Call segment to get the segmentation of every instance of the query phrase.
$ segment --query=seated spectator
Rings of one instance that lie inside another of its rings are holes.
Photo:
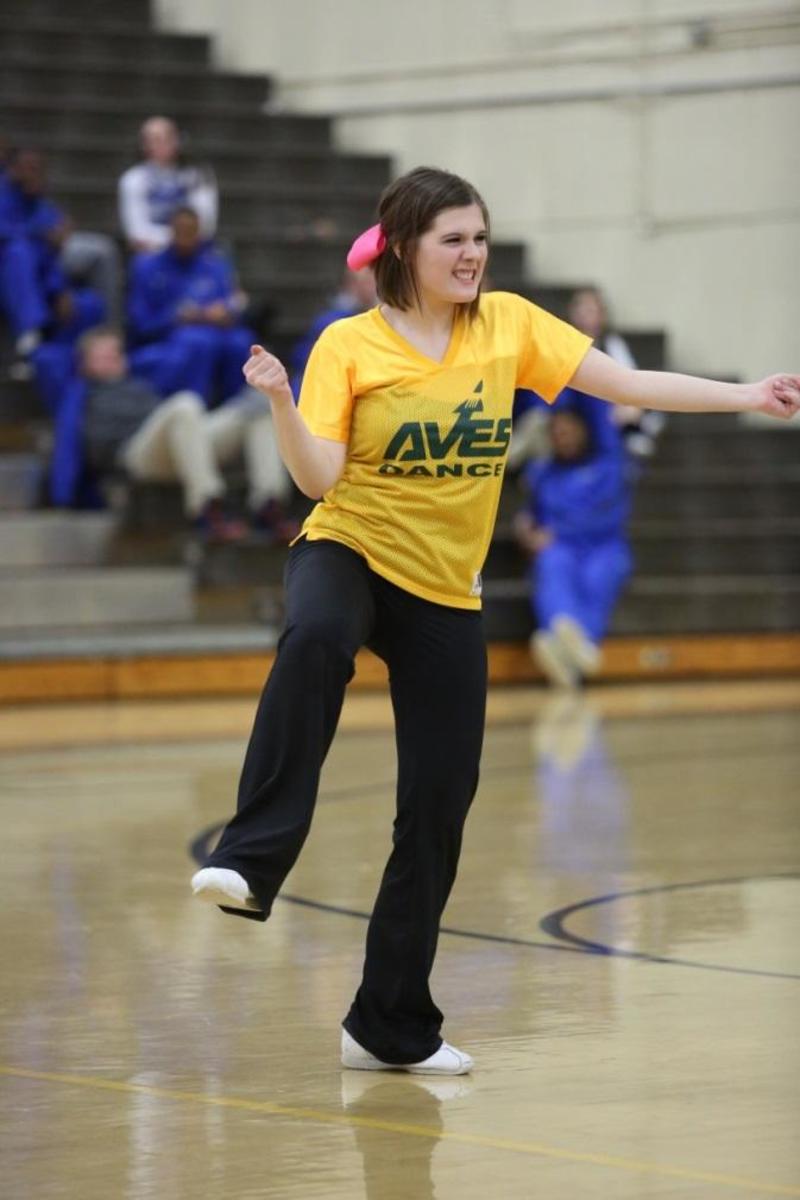
[[[515,531],[522,546],[532,557],[529,574],[531,605],[538,627],[531,640],[531,651],[550,681],[563,686],[574,686],[599,669],[601,658],[600,645],[610,622],[613,609],[633,566],[626,531],[629,508],[629,489],[625,477],[624,456],[613,448],[598,449],[593,442],[590,421],[577,409],[562,408],[550,417],[551,456],[543,461],[531,463],[524,473],[529,495],[527,507],[515,518]]]
[[[217,398],[228,399],[242,387],[241,370],[256,336],[240,323],[245,299],[238,287],[231,262],[212,244],[201,238],[199,218],[193,210],[182,206],[172,215],[172,243],[159,253],[138,256],[132,263],[129,296],[129,327],[137,370],[146,373],[162,392],[188,389],[200,395],[208,405]]]
[[[250,513],[255,527],[284,542],[296,534],[298,526],[286,520],[282,506],[289,490],[289,477],[281,461],[274,438],[268,405],[260,394],[247,387],[229,403],[208,414],[199,396],[184,390],[163,401],[148,382],[130,373],[120,334],[112,327],[99,327],[84,334],[78,348],[80,374],[73,381],[57,415],[55,448],[51,472],[51,491],[54,504],[71,505],[80,501],[88,483],[120,469],[136,480],[182,483],[186,515],[199,530],[223,539],[242,535],[245,526],[226,517],[221,501],[227,487],[219,469],[243,458],[248,476]]]
[[[218,215],[218,195],[216,182],[211,168],[190,166],[182,160],[178,128],[172,120],[159,116],[148,119],[142,126],[140,132],[141,162],[125,171],[118,183],[119,217],[122,230],[130,251],[150,253],[165,249],[171,240],[171,221],[178,208],[189,207],[198,214],[202,237],[209,239],[215,235]]]
[[[7,158],[5,178],[0,179],[0,310],[14,333],[19,366],[29,373],[35,365],[35,353],[46,341],[68,347],[86,329],[104,318],[104,308],[101,298],[92,289],[71,287],[60,262],[60,255],[70,228],[66,215],[46,194],[46,175],[44,157],[31,147],[10,150]]]
[[[306,335],[295,344],[290,357],[290,376],[295,397],[299,397],[304,371],[312,349],[324,329],[337,320],[352,316],[372,308],[377,302],[374,274],[371,268],[365,268],[357,272],[345,270],[339,291],[331,300],[329,305],[314,318]]]
[[[614,406],[603,400],[568,387],[563,389],[552,406],[535,393],[525,389],[518,389],[514,396],[513,429],[507,465],[510,472],[517,472],[531,460],[546,458],[551,454],[550,419],[553,413],[564,408],[578,410],[588,423],[595,451],[623,453],[627,447],[620,428],[614,420],[612,410]],[[634,477],[636,472],[628,471],[629,477]]]
[[[60,240],[60,265],[68,280],[75,284],[86,284],[101,296],[108,319],[117,320],[121,317],[122,285],[122,269],[119,249],[112,238],[103,234],[82,230],[74,231],[71,218],[62,212],[62,224]],[[4,139],[0,138],[0,180],[5,180],[12,151]]]
[[[574,326],[594,339],[596,347],[624,366],[634,370],[637,364],[625,340],[610,327],[608,309],[601,290],[589,287],[580,289],[573,293],[568,305],[567,318]],[[665,423],[665,417],[663,413],[624,406],[608,405],[609,418],[619,427],[629,453],[637,457],[650,457],[654,452],[657,438]]]

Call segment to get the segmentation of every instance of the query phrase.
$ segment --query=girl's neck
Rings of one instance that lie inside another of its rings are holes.
[[[411,331],[425,337],[450,334],[457,318],[458,306],[451,303],[431,304],[423,299],[422,305],[406,309],[397,309],[385,304],[380,307],[389,324],[400,332],[404,330]]]

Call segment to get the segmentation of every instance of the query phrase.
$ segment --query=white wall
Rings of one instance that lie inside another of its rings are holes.
[[[526,240],[539,279],[602,282],[622,324],[668,327],[676,366],[755,377],[773,370],[800,369],[800,195],[800,4],[752,0],[602,0],[360,0],[155,0],[164,27],[215,33],[217,62],[229,68],[272,72],[278,82],[280,103],[289,109],[338,113],[337,140],[340,147],[394,154],[399,171],[422,162],[449,167],[474,181],[489,202],[497,235]]]

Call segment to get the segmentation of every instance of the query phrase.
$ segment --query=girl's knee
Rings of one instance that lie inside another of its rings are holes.
[[[326,614],[318,617],[306,618],[290,624],[281,639],[281,649],[292,654],[304,657],[311,655],[346,655],[351,658],[354,653],[351,635],[346,627],[336,614]]]

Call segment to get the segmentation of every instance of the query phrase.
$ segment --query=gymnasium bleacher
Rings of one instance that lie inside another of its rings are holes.
[[[2,131],[8,141],[33,143],[46,152],[53,193],[81,227],[117,235],[116,181],[134,157],[136,133],[144,118],[161,111],[174,118],[188,137],[192,157],[214,164],[222,193],[220,236],[235,255],[245,289],[274,312],[271,347],[282,355],[337,284],[351,237],[372,221],[377,194],[393,173],[389,156],[343,154],[334,148],[331,119],[265,110],[270,80],[214,70],[208,38],[155,32],[147,0],[128,0],[113,9],[97,0],[75,0],[67,7],[55,0],[6,0],[0,20]],[[10,379],[11,339],[3,330],[0,343],[0,694],[4,699],[252,690],[260,685],[280,621],[282,552],[253,540],[236,546],[185,545],[177,489],[150,486],[123,490],[106,512],[58,512],[47,508],[45,478],[51,439],[49,421],[31,386]],[[637,489],[632,531],[638,569],[615,618],[606,677],[797,669],[800,664],[800,479],[795,434],[740,424],[734,416],[672,417]],[[510,517],[518,501],[515,481],[508,479],[486,572],[485,612],[495,680],[535,679],[525,645],[530,625],[521,563],[510,532]],[[492,275],[495,286],[521,292],[559,313],[572,286],[594,281],[541,281],[520,243],[493,246]],[[668,357],[666,331],[625,329],[623,333],[642,367],[660,367]],[[366,660],[359,677],[369,683],[380,673]],[[709,374],[725,373],[725,363],[709,365]]]

